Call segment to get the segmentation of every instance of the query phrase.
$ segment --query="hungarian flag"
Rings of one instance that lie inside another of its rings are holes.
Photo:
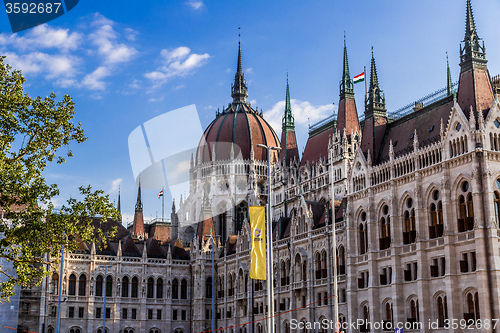
[[[364,72],[354,77],[353,81],[354,85],[356,83],[363,82],[365,79],[365,74]]]
[[[265,219],[265,206],[249,206],[249,215],[251,227],[251,261],[250,278],[260,280],[266,280],[266,242]]]
[[[164,191],[162,189],[158,194],[158,199],[164,195]]]

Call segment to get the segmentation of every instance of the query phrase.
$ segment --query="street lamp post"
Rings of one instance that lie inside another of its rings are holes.
[[[64,259],[64,251],[65,247],[63,243],[62,245],[61,255],[60,268],[59,284],[58,291],[58,301],[57,316],[56,329],[56,333],[60,333],[60,326],[61,308],[62,288],[63,271]]]
[[[333,256],[333,263],[334,293],[333,297],[334,301],[334,309],[335,313],[334,320],[335,324],[334,329],[334,333],[336,333],[339,331],[339,327],[338,294],[337,266],[337,253],[336,232],[336,228],[334,214],[334,189],[333,182],[334,178],[333,163],[333,148],[330,148],[330,194],[331,198],[332,220],[332,234]]]
[[[268,256],[268,275],[266,283],[267,290],[268,314],[267,324],[268,326],[268,332],[274,333],[274,303],[273,262],[272,230],[272,222],[271,199],[271,173],[270,168],[271,150],[281,150],[281,147],[270,147],[262,144],[258,144],[257,147],[263,148],[267,150],[267,160],[268,196],[268,201],[267,199],[268,208],[267,212],[268,218],[267,244],[266,244]]]
[[[106,320],[106,296],[107,290],[106,292],[107,280],[107,271],[109,267],[113,267],[111,265],[107,265],[105,266],[99,266],[105,268],[104,281],[104,295],[103,314],[103,324],[102,333],[106,333],[105,328],[107,327],[105,326]]]
[[[212,319],[212,331],[215,331],[215,244],[214,237],[221,237],[219,236],[205,235],[205,237],[209,237],[211,241],[212,245]]]

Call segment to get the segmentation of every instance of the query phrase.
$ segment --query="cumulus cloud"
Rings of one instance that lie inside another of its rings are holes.
[[[116,64],[130,61],[137,53],[137,50],[133,47],[117,42],[118,35],[109,20],[103,20],[99,15],[95,20],[95,22],[101,22],[93,25],[97,26],[97,30],[89,36],[92,42],[97,48],[97,53],[102,56],[106,64]]]
[[[113,193],[117,191],[123,180],[122,178],[118,178],[114,180],[113,179],[111,187],[108,192],[109,193]]]
[[[125,38],[130,41],[134,41],[136,40],[138,33],[139,35],[138,31],[135,30],[130,28],[125,28],[124,30],[125,34]]]
[[[311,125],[333,114],[333,105],[322,105],[316,106],[307,101],[303,101],[292,99],[291,102],[291,107],[294,117],[296,127],[301,127],[306,130],[309,124]],[[264,112],[264,117],[276,131],[279,136],[281,133],[281,125],[283,113],[284,113],[285,102],[284,100],[278,102],[270,109]]]
[[[201,54],[191,53],[191,49],[185,46],[183,46],[173,49],[163,49],[161,52],[161,58],[162,65],[154,71],[144,74],[145,77],[152,81],[155,87],[162,86],[169,78],[177,76],[185,76],[191,74],[196,69],[204,65],[210,57],[209,53]]]
[[[33,52],[23,55],[19,55],[12,52],[5,52],[6,60],[13,68],[21,70],[24,74],[45,74],[46,79],[62,78],[72,78],[75,74],[77,65],[81,62],[78,57],[64,54],[54,54],[56,55],[40,52]]]
[[[118,71],[117,67],[131,61],[139,52],[126,41],[134,41],[138,32],[129,28],[121,30],[115,28],[116,23],[97,13],[87,19],[88,23],[80,26],[73,31],[52,27],[46,24],[35,27],[24,34],[0,34],[0,52],[7,56],[6,62],[10,64],[13,68],[20,69],[25,75],[42,76],[46,79],[52,80],[54,84],[63,87],[75,87],[93,90],[105,90],[107,83],[103,80]]]
[[[204,7],[204,3],[201,1],[197,1],[191,0],[193,1],[187,1],[186,4],[191,7],[191,8],[195,10],[199,10],[203,8]]]
[[[105,90],[106,84],[102,79],[110,75],[110,72],[108,68],[103,66],[100,66],[93,72],[85,76],[82,82],[82,85],[87,88],[91,90]]]
[[[81,43],[83,36],[81,33],[75,32],[70,33],[68,29],[61,29],[53,28],[45,24],[44,25],[40,25],[30,30],[26,35],[22,36],[18,34],[10,34],[4,33],[0,34],[0,46],[7,46],[23,51],[46,49],[57,49],[64,52],[76,50]]]

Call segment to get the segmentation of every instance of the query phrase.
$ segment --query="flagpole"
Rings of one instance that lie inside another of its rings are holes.
[[[164,221],[164,189],[162,186],[162,224]]]

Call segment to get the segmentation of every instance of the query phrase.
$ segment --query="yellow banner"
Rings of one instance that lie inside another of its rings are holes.
[[[251,262],[250,277],[253,279],[266,280],[266,253],[265,212],[265,206],[249,206],[249,215],[251,227]]]

